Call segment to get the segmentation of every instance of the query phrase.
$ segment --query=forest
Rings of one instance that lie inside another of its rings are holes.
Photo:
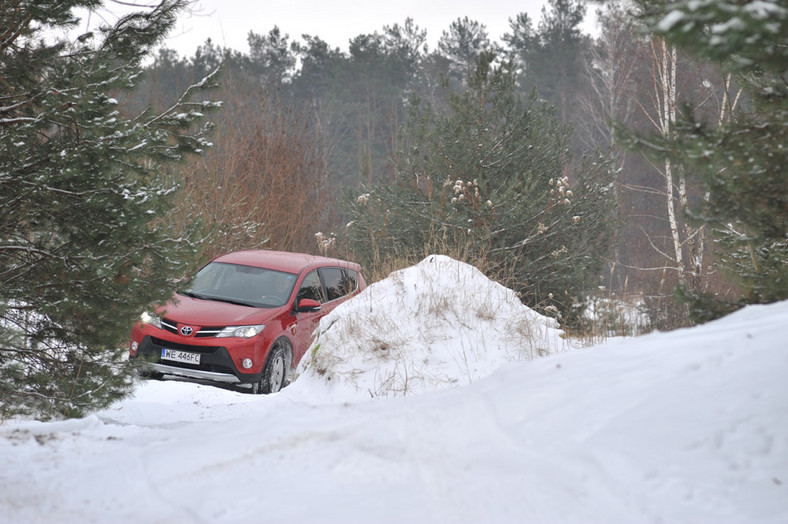
[[[188,58],[161,47],[132,97],[124,103],[132,112],[150,104],[168,108],[185,88],[218,68],[220,88],[207,96],[222,101],[222,110],[214,115],[213,147],[175,176],[184,185],[170,219],[186,228],[193,226],[195,205],[208,232],[202,244],[206,257],[249,245],[354,258],[378,277],[438,250],[468,260],[519,290],[528,304],[557,310],[577,320],[589,293],[635,301],[648,313],[648,328],[670,329],[693,322],[685,301],[676,299],[677,286],[690,296],[712,295],[734,303],[743,292],[739,282],[723,270],[724,256],[714,250],[714,226],[693,219],[691,209],[704,206],[705,184],[692,168],[638,144],[651,139],[674,139],[684,116],[714,129],[753,109],[754,100],[735,76],[717,63],[679,49],[662,38],[644,34],[636,4],[611,1],[598,8],[599,34],[594,38],[580,31],[589,6],[577,0],[551,0],[538,21],[523,13],[512,13],[509,32],[494,38],[481,21],[459,17],[442,34],[435,50],[426,45],[427,33],[412,18],[351,39],[348,52],[333,49],[316,35],[293,38],[274,27],[248,33],[248,52],[220,48],[209,39]],[[727,235],[747,235],[735,229]]]
[[[53,375],[96,376],[93,383],[83,386],[87,405],[107,403],[122,387],[106,387],[105,348],[123,344],[128,324],[145,304],[164,297],[175,282],[215,255],[242,248],[259,248],[327,255],[361,262],[370,283],[437,252],[468,262],[515,291],[526,305],[558,319],[573,334],[629,335],[697,324],[751,303],[766,303],[788,298],[788,181],[785,175],[785,124],[788,111],[788,10],[778,2],[675,2],[550,0],[538,20],[513,11],[506,34],[490,36],[483,21],[460,16],[443,31],[434,50],[427,45],[427,33],[411,17],[351,39],[347,52],[330,46],[317,35],[288,36],[276,26],[249,31],[247,52],[220,47],[209,38],[188,57],[160,45],[188,1],[167,0],[72,42],[39,40],[41,28],[74,25],[72,8],[96,8],[102,0],[34,3],[3,2],[0,51],[0,390],[14,396],[21,378],[40,385]],[[617,316],[615,303],[636,307],[644,320],[633,326]],[[589,9],[597,10],[598,35],[586,35],[580,29]],[[21,401],[58,396],[42,386]],[[80,393],[72,387],[66,405],[77,406]],[[118,385],[129,380],[117,372]]]

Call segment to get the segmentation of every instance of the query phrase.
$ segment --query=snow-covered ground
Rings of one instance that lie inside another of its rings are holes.
[[[0,425],[0,523],[404,523],[788,523],[788,302],[748,308],[698,328],[611,341],[593,348],[573,349],[564,343],[550,321],[507,302],[506,292],[479,279],[459,262],[453,266],[477,286],[463,299],[437,284],[447,280],[447,260],[433,258],[434,272],[424,263],[391,277],[326,318],[314,354],[308,354],[297,381],[277,395],[255,396],[211,386],[173,380],[142,382],[133,397],[83,419],[49,422],[9,420]],[[531,327],[515,334],[518,320],[531,316]],[[385,321],[362,315],[377,308],[385,313]],[[499,333],[501,320],[513,330]],[[472,295],[492,302],[473,302]]]

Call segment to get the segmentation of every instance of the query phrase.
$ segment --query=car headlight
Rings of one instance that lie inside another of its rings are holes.
[[[264,330],[265,325],[261,324],[262,325],[233,326],[229,326],[223,329],[220,333],[215,336],[218,338],[232,337],[245,338],[249,338],[255,336]]]
[[[160,317],[156,315],[146,311],[140,315],[140,321],[147,324],[151,325],[159,329],[162,329],[161,321]]]

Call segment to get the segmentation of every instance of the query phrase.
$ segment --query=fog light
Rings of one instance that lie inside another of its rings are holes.
[[[132,341],[131,344],[130,348],[132,352],[136,352],[138,348],[138,344],[136,341]]]
[[[242,361],[242,365],[245,369],[249,369],[252,367],[253,363],[251,359],[247,358]]]

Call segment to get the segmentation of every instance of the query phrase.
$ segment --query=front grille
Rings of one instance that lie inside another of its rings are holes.
[[[218,326],[212,326],[208,327],[201,327],[194,335],[195,338],[212,338],[219,334],[224,328],[224,326],[216,327]],[[161,325],[163,330],[173,334],[179,334],[176,322],[166,318],[161,318]],[[195,326],[194,329],[198,329]]]
[[[194,335],[196,339],[197,338],[207,338],[214,337],[220,333],[225,327],[203,327]]]
[[[167,331],[174,334],[178,334],[177,325],[173,322],[165,318],[162,318],[160,322],[161,322],[161,326],[163,330]]]
[[[232,375],[241,378],[233,363],[233,359],[225,346],[204,346],[174,342],[148,335],[144,337],[139,347],[138,355],[155,363],[165,365],[170,368],[179,368],[185,370],[197,370]],[[201,361],[199,365],[160,359],[163,348],[200,353]]]

